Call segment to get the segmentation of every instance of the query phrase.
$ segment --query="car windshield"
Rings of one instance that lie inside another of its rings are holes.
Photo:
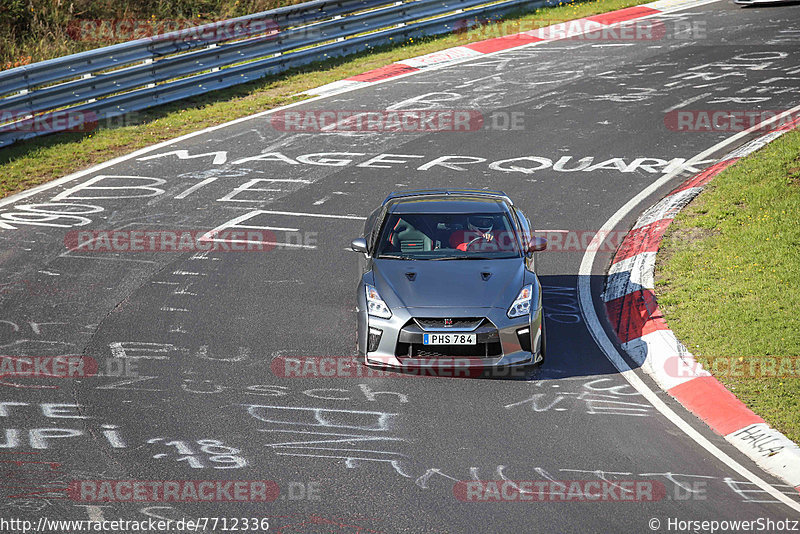
[[[438,260],[502,259],[521,256],[517,235],[506,213],[471,213],[467,214],[441,213],[422,213],[402,214],[391,214],[384,224],[383,231],[377,244],[375,257],[379,259]]]

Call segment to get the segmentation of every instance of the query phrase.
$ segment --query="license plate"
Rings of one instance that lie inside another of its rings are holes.
[[[427,334],[423,334],[423,345],[476,345],[476,334],[458,334],[454,333],[438,334]]]

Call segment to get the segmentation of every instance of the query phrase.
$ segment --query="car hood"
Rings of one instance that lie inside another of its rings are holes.
[[[446,260],[442,261],[377,259],[373,264],[373,276],[376,289],[390,307],[491,307],[508,308],[517,296],[524,284],[525,274],[525,265],[522,258],[486,260]]]

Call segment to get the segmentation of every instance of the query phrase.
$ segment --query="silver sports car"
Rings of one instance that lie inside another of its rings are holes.
[[[540,283],[534,271],[534,251],[545,250],[546,240],[532,236],[529,221],[503,192],[472,190],[426,190],[391,193],[367,219],[363,236],[352,241],[351,248],[361,254],[361,279],[357,290],[358,349],[367,365],[394,368],[442,367],[447,365],[485,369],[516,366],[532,366],[543,361],[545,354],[545,336]]]

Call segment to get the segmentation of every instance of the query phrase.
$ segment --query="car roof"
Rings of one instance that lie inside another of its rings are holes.
[[[504,213],[512,203],[505,193],[498,191],[470,190],[422,190],[418,191],[393,192],[383,202],[390,213],[479,213]]]
[[[415,197],[440,196],[450,196],[452,195],[485,198],[494,198],[502,201],[510,206],[514,204],[509,197],[502,191],[481,190],[469,189],[428,189],[426,190],[418,190],[396,191],[389,194],[381,204],[384,205],[393,200],[404,198]]]
[[[447,213],[457,214],[480,213],[505,213],[509,210],[503,201],[489,198],[451,196],[447,197],[428,196],[423,198],[416,197],[400,200],[392,203],[389,207],[389,213],[402,214]]]

